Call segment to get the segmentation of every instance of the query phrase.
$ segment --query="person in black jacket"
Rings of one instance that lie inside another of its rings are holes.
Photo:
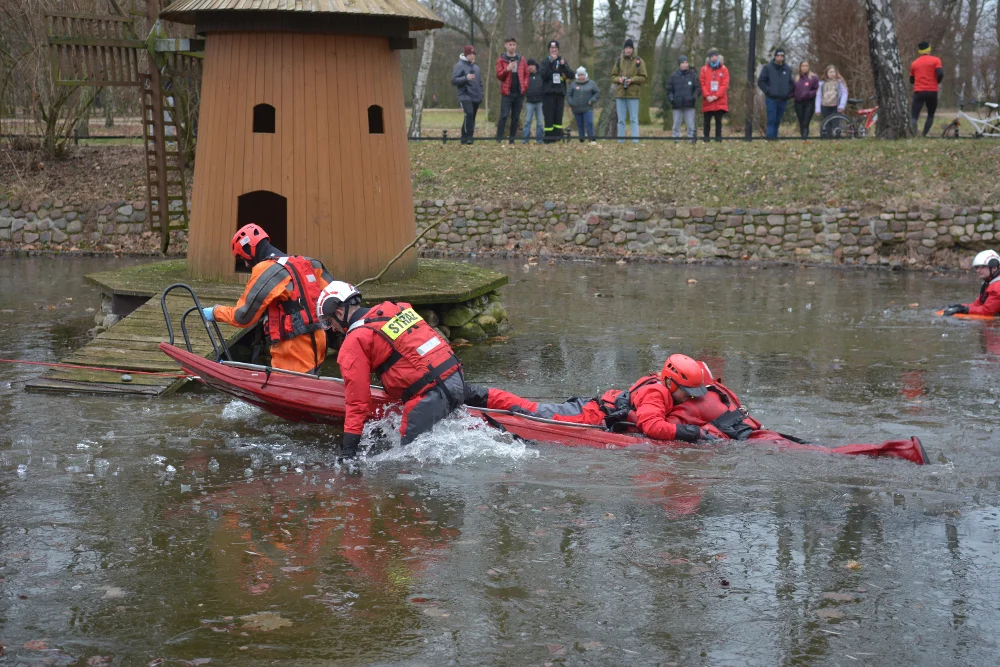
[[[541,76],[538,71],[538,63],[533,59],[527,59],[529,76],[525,104],[525,119],[523,133],[523,143],[527,144],[530,140],[532,121],[536,123],[536,143],[542,144],[544,131],[543,120],[544,116],[543,105],[542,82]]]
[[[572,80],[575,76],[574,72],[559,54],[559,42],[553,39],[548,45],[549,55],[542,63],[539,70],[542,82],[542,98],[545,127],[544,132],[546,143],[559,141],[563,135],[563,126],[562,121],[565,101],[566,85],[566,80]]]
[[[680,137],[680,129],[682,121],[686,126],[688,138],[695,138],[695,108],[697,99],[700,95],[700,84],[698,76],[690,68],[687,56],[681,55],[678,59],[678,69],[674,71],[668,79],[667,88],[667,96],[673,110],[673,123],[672,136],[676,139]]]
[[[461,134],[461,144],[470,145],[474,143],[475,120],[478,109],[483,97],[483,86],[480,68],[475,64],[476,54],[474,47],[470,45],[466,45],[461,56],[453,69],[452,78],[452,84],[456,86],[458,99],[464,112],[464,116]]]
[[[785,62],[785,54],[782,48],[775,49],[773,60],[761,69],[757,83],[758,87],[765,95],[767,126],[766,134],[767,138],[777,138],[780,125],[785,112],[787,101],[794,93],[794,86],[791,70]]]

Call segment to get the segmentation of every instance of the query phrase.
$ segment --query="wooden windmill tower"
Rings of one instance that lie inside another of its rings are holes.
[[[114,86],[139,88],[141,95],[147,186],[147,209],[152,229],[161,233],[161,251],[167,251],[171,230],[187,229],[189,222],[182,141],[182,129],[173,91],[176,82],[200,78],[204,40],[170,38],[158,22],[159,12],[171,4],[171,0],[146,0],[144,13],[135,11],[133,0],[124,9],[125,0],[107,0],[108,14],[82,14],[70,12],[53,12],[46,15],[48,38],[54,75],[57,85],[95,87]]]

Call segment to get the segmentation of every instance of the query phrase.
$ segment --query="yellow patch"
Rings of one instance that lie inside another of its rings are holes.
[[[391,340],[395,340],[404,332],[418,323],[424,321],[412,308],[407,308],[398,314],[381,327],[381,331],[387,335]]]

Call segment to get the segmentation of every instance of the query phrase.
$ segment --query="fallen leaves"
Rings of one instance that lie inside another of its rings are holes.
[[[238,617],[244,624],[243,628],[251,630],[267,632],[293,625],[292,621],[285,618],[275,612],[265,611]]]
[[[38,650],[40,651],[49,649],[45,640],[41,639],[37,639],[35,640],[30,640],[24,643],[23,646],[25,649],[32,650]]]
[[[847,569],[855,571],[860,570],[862,567],[860,563],[856,560],[852,559],[846,563],[844,567]]]

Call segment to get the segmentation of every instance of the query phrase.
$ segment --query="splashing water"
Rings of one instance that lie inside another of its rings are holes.
[[[251,419],[261,414],[262,410],[259,408],[243,401],[235,400],[226,405],[223,409],[221,415],[223,419],[231,421],[242,421]]]
[[[460,461],[487,458],[502,458],[517,461],[540,456],[538,451],[527,447],[525,443],[510,435],[489,426],[480,419],[470,416],[463,409],[437,423],[431,431],[422,435],[404,448],[399,445],[400,437],[398,429],[401,422],[401,414],[391,413],[383,419],[366,423],[362,444],[366,449],[371,447],[373,439],[391,442],[391,448],[366,458],[369,465],[390,461],[416,461],[422,463],[439,463],[450,465]]]

